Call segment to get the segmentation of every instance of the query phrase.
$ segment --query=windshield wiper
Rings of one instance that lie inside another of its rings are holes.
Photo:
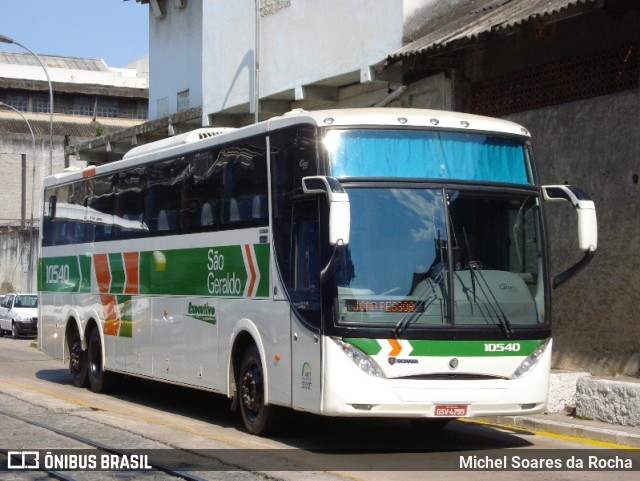
[[[470,261],[469,265],[472,283],[474,303],[478,305],[476,294],[476,284],[478,287],[484,298],[484,302],[493,312],[493,316],[498,319],[498,322],[505,336],[510,339],[513,338],[513,332],[511,323],[502,309],[491,288],[476,261]],[[475,279],[476,274],[479,282],[476,283]],[[489,317],[491,317],[491,313],[489,313]]]
[[[437,300],[437,294],[432,282],[425,280],[431,288],[431,293],[428,289],[414,302],[416,302],[412,310],[403,316],[403,318],[394,326],[393,333],[396,338],[404,332],[407,326],[417,318],[420,312],[425,312],[430,305]]]
[[[506,337],[510,339],[513,338],[513,331],[509,320],[502,309],[486,279],[482,273],[477,261],[472,260],[472,255],[465,227],[463,225],[462,230],[465,244],[469,258],[469,263],[470,275],[472,287],[473,303],[478,305],[477,291],[476,287],[478,286],[485,299],[486,304],[490,307],[498,321],[501,328]],[[476,274],[480,282],[476,280]],[[487,294],[490,294],[491,300]],[[488,316],[491,317],[491,312]]]

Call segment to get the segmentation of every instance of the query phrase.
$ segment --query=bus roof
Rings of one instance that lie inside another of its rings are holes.
[[[83,177],[92,176],[96,171],[105,172],[120,170],[138,164],[142,160],[149,161],[169,155],[180,155],[192,150],[229,142],[298,124],[311,124],[321,127],[350,127],[361,126],[411,128],[409,127],[503,134],[525,138],[529,138],[530,134],[524,127],[511,121],[458,112],[408,108],[374,107],[310,111],[296,109],[277,117],[241,128],[204,128],[137,147],[128,152],[123,159],[98,167],[90,167],[78,172],[63,172],[44,179],[44,187],[68,182]]]
[[[531,136],[523,126],[510,121],[471,114],[449,111],[431,110],[427,109],[374,107],[375,108],[360,108],[308,111],[297,109],[270,120],[272,124],[269,130],[274,130],[280,127],[279,123],[288,123],[287,120],[297,119],[295,123],[300,123],[303,118],[319,126],[370,126],[428,127],[434,129],[492,132],[527,137]]]

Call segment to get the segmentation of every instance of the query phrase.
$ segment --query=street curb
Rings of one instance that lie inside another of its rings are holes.
[[[499,416],[487,418],[477,418],[484,422],[526,430],[539,431],[605,443],[610,443],[635,448],[640,448],[640,433],[627,431],[623,427],[613,428],[605,428],[587,425],[585,420],[578,419],[574,419],[570,422],[559,421],[551,419],[544,419],[543,417],[509,416]]]

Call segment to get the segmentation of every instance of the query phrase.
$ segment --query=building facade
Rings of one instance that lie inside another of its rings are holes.
[[[28,53],[0,52],[0,167],[3,172],[3,187],[0,191],[0,293],[11,291],[25,292],[36,288],[35,271],[37,256],[37,229],[41,208],[41,186],[43,177],[69,169],[84,167],[87,163],[65,154],[65,147],[142,123],[147,119],[147,78],[138,75],[135,69],[111,69],[101,60],[47,55],[39,56],[46,67],[51,83],[53,95],[53,122],[51,122],[49,85],[42,67],[34,56]]]

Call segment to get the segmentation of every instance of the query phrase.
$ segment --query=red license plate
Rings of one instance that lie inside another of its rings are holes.
[[[435,405],[434,416],[445,417],[459,417],[466,416],[467,412],[467,405]]]

